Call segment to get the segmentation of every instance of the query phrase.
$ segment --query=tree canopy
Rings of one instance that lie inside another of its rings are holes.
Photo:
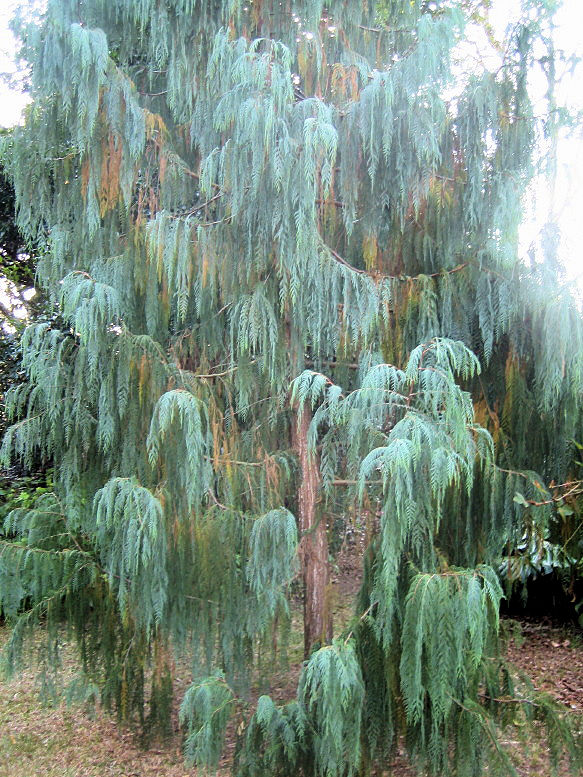
[[[353,775],[389,757],[403,733],[412,759],[439,774],[479,775],[485,760],[505,775],[512,769],[497,741],[496,726],[518,713],[546,719],[554,759],[565,746],[575,759],[577,746],[560,714],[510,673],[500,653],[498,611],[503,593],[497,572],[503,556],[523,539],[543,543],[556,512],[578,493],[575,465],[582,433],[583,331],[580,312],[551,260],[518,256],[518,226],[540,139],[555,129],[555,113],[535,117],[528,87],[530,71],[552,56],[552,1],[528,0],[500,46],[487,24],[487,0],[454,0],[365,2],[300,0],[49,0],[42,20],[22,29],[23,54],[31,64],[32,105],[2,154],[15,187],[19,225],[29,240],[48,239],[38,266],[39,283],[61,316],[29,327],[22,338],[27,382],[11,391],[6,404],[14,423],[3,438],[3,462],[42,460],[54,468],[54,491],[7,517],[0,542],[0,607],[15,622],[6,660],[15,668],[37,622],[47,627],[47,665],[56,660],[62,623],[77,640],[85,674],[124,721],[137,717],[147,727],[168,725],[173,650],[193,655],[193,684],[180,704],[187,760],[217,766],[227,723],[247,692],[254,656],[289,619],[286,589],[301,567],[305,585],[306,659],[296,699],[281,707],[263,695],[239,738],[238,775]],[[380,527],[367,552],[354,622],[335,638],[326,609],[327,570],[326,515],[331,510],[375,514]],[[467,40],[478,27],[492,38],[496,67],[470,57]],[[148,709],[144,707],[146,667],[153,667]],[[551,110],[553,69],[546,67]]]

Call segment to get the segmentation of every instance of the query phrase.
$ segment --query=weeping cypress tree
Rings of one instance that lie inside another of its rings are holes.
[[[552,263],[518,261],[517,234],[523,193],[533,173],[537,137],[554,124],[536,122],[527,90],[529,72],[547,47],[551,2],[526,0],[493,72],[480,64],[465,70],[462,43],[468,26],[486,26],[486,2],[264,2],[229,0],[49,0],[43,20],[23,31],[23,55],[32,63],[32,102],[25,125],[3,149],[17,195],[19,224],[29,238],[48,235],[49,249],[38,266],[39,282],[61,316],[26,330],[23,347],[27,383],[14,389],[6,402],[14,423],[3,440],[2,459],[53,465],[55,489],[31,510],[12,512],[2,530],[0,563],[0,604],[15,624],[5,658],[15,668],[39,620],[47,630],[45,662],[55,663],[63,622],[77,641],[85,673],[123,720],[139,717],[146,727],[168,722],[173,651],[191,652],[195,681],[180,704],[188,760],[216,767],[229,720],[246,692],[255,652],[289,619],[285,588],[301,567],[305,583],[306,655],[296,700],[282,707],[263,695],[240,737],[236,767],[240,775],[357,774],[390,755],[402,733],[412,758],[438,772],[478,775],[486,758],[505,775],[512,768],[497,741],[497,726],[518,715],[546,717],[554,759],[566,745],[574,757],[578,748],[560,714],[508,671],[499,655],[498,610],[502,592],[495,570],[504,551],[524,535],[542,537],[570,482],[575,440],[581,438],[582,337],[580,315]],[[367,551],[364,579],[353,624],[334,640],[327,610],[326,508],[333,502],[378,510],[380,529]]]

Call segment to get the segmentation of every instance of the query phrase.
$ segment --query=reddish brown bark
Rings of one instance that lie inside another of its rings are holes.
[[[316,455],[309,457],[307,440],[311,416],[308,408],[304,407],[299,423],[296,415],[293,420],[293,444],[298,457],[300,468],[300,482],[298,498],[299,518],[299,528],[302,537],[300,547],[304,586],[304,656],[308,657],[313,645],[318,642],[322,644],[331,641],[332,631],[332,622],[330,610],[327,603],[329,578],[328,555],[328,546],[325,520],[321,516],[318,520],[317,503],[320,484],[319,462]]]

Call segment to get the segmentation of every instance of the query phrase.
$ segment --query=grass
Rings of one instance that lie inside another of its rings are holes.
[[[140,749],[138,740],[132,732],[118,729],[113,720],[102,713],[92,718],[80,707],[68,707],[64,702],[43,705],[34,671],[26,668],[18,677],[0,683],[0,776],[5,777],[182,777],[190,773],[184,767],[178,738],[164,746],[145,751]],[[74,672],[70,659],[63,669],[63,681],[71,679]],[[1,642],[6,634],[0,634]]]

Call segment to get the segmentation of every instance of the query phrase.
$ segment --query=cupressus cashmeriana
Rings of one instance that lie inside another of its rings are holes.
[[[511,773],[496,728],[510,718],[545,718],[553,755],[578,749],[561,714],[507,670],[499,652],[498,611],[502,590],[495,570],[505,549],[525,532],[541,537],[553,514],[571,474],[575,439],[581,439],[582,329],[580,315],[553,266],[516,258],[521,199],[533,173],[537,134],[557,132],[556,120],[535,119],[527,89],[530,70],[549,59],[552,2],[528,0],[490,70],[470,56],[463,37],[488,28],[486,0],[292,2],[286,0],[49,0],[42,20],[24,29],[23,55],[32,63],[32,105],[3,155],[17,190],[19,226],[31,237],[47,237],[37,277],[61,318],[29,327],[24,337],[24,366],[29,380],[6,398],[14,423],[4,439],[3,461],[43,462],[54,468],[55,491],[30,510],[13,512],[2,531],[0,606],[14,625],[6,660],[15,667],[39,621],[47,632],[47,664],[55,662],[63,623],[78,645],[85,674],[122,719],[167,725],[172,685],[171,652],[190,651],[195,679],[181,704],[188,761],[217,765],[226,727],[245,699],[254,657],[289,620],[286,590],[302,562],[306,603],[306,654],[296,700],[280,706],[264,695],[241,730],[235,765],[239,775],[353,775],[388,759],[402,733],[412,760],[439,774]],[[354,622],[333,640],[327,609],[327,511],[347,514],[351,505],[379,512],[380,528],[369,548]],[[153,671],[148,717],[144,709],[145,670]]]

